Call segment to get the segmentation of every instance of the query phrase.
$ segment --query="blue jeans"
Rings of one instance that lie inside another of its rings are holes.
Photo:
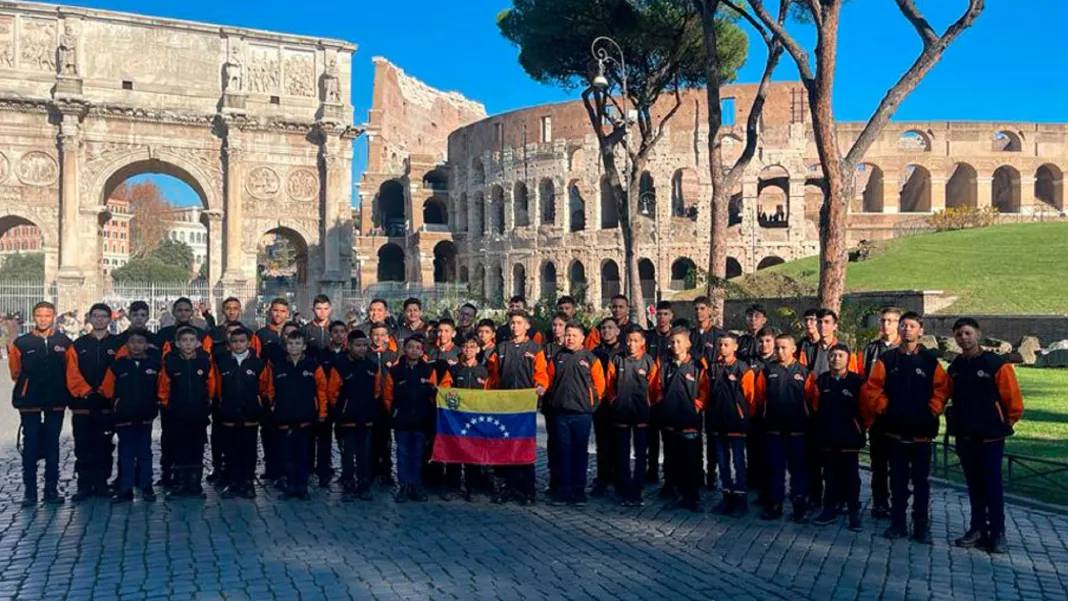
[[[37,464],[40,457],[45,458],[45,492],[54,492],[58,486],[59,468],[59,442],[65,411],[48,409],[41,411],[20,411],[20,417],[23,430],[23,446],[22,459],[23,481],[26,495],[32,498],[37,497]]]
[[[774,505],[781,505],[785,498],[785,479],[788,468],[790,480],[790,499],[795,502],[807,500],[808,491],[806,455],[806,437],[802,435],[774,434],[770,433],[766,435],[770,502]]]
[[[124,493],[132,491],[135,486],[143,490],[152,485],[152,454],[151,450],[152,428],[152,422],[131,424],[117,427],[119,442],[120,477],[119,492]]]
[[[730,492],[743,494],[747,491],[746,484],[746,458],[745,453],[746,437],[720,435],[714,435],[715,445],[722,488],[724,493]],[[733,477],[731,469],[733,464]]]
[[[1003,484],[1002,479],[1002,460],[1004,453],[1004,440],[990,441],[956,438],[956,448],[967,483],[971,512],[970,529],[977,530],[987,537],[1002,535],[1005,528]]]
[[[404,485],[422,486],[422,460],[425,442],[425,431],[417,429],[413,430],[395,430],[394,433],[397,450],[397,471],[399,483]]]
[[[615,429],[614,436],[616,444],[616,470],[617,480],[616,485],[617,493],[625,500],[640,500],[645,476],[644,472],[648,442],[648,427],[626,426],[621,427],[613,424]],[[631,467],[631,461],[632,439],[633,441],[634,463],[633,471]]]
[[[557,447],[559,455],[560,485],[558,498],[562,500],[572,500],[582,497],[585,493],[588,464],[588,447],[593,415],[587,414],[560,414],[556,417],[557,439]]]

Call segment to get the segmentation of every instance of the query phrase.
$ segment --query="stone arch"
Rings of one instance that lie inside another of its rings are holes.
[[[757,271],[762,270],[773,266],[778,265],[785,263],[785,260],[777,256],[769,255],[760,261],[757,267]]]
[[[576,259],[572,261],[568,269],[569,294],[576,297],[584,297],[588,287],[588,283],[585,268],[582,262]]]
[[[503,302],[504,292],[504,276],[503,267],[499,264],[491,268],[490,275],[490,285],[489,298],[494,302],[499,304]]]
[[[53,232],[40,226],[34,218],[27,217],[17,212],[7,212],[0,216],[0,250],[13,254],[24,251],[34,254],[40,253],[44,255],[44,283],[53,281],[58,259],[58,238]],[[16,232],[14,230],[21,227],[27,229]],[[11,234],[11,241],[4,239]],[[17,241],[16,235],[23,239]],[[30,282],[18,282],[29,284]],[[2,210],[8,211],[6,207]]]
[[[530,211],[527,186],[525,182],[520,181],[515,183],[513,190],[513,211],[514,227],[526,227],[530,225]]]
[[[120,156],[101,169],[90,187],[90,197],[96,200],[98,207],[104,207],[109,197],[119,185],[134,176],[145,174],[160,174],[174,177],[189,186],[199,197],[205,209],[220,211],[224,209],[220,189],[214,184],[221,178],[221,173],[209,173],[197,163],[187,157],[174,152],[158,151],[151,155],[147,150],[138,150]],[[80,176],[86,177],[84,170]]]
[[[547,177],[542,179],[539,184],[538,195],[540,206],[541,224],[552,226],[556,224],[556,210],[555,185],[552,179]]]
[[[994,171],[992,179],[992,206],[1002,213],[1019,213],[1021,209],[1021,180],[1019,170],[1009,165],[1002,165]]]
[[[380,185],[378,194],[376,198],[373,213],[373,221],[388,237],[399,237],[405,235],[406,214],[405,207],[405,187],[400,181],[392,179],[384,182]]]
[[[736,258],[728,256],[726,260],[726,273],[725,275],[726,279],[731,279],[743,275],[743,270],[740,262]]]
[[[271,274],[267,273],[267,266],[257,264],[257,272],[261,274],[263,281],[277,277],[291,278],[296,284],[307,284],[309,280],[309,248],[308,239],[305,235],[293,228],[281,226],[276,226],[265,231],[259,238],[258,248],[273,244],[280,245],[279,238],[283,239],[291,247],[293,264],[292,272],[288,266],[281,266],[282,272]],[[270,252],[265,253],[269,256]]]
[[[905,171],[905,180],[900,190],[899,197],[899,212],[903,213],[914,212],[929,212],[931,208],[931,176],[929,170],[921,165],[908,164]]]
[[[428,189],[438,191],[444,191],[448,189],[448,174],[442,169],[436,168],[426,173],[423,177],[423,186]]]
[[[992,139],[992,148],[993,152],[1022,152],[1022,139],[1018,133],[1005,130],[999,130],[994,133]]]
[[[607,176],[601,176],[599,190],[600,194],[600,211],[601,215],[600,224],[602,229],[610,229],[619,227],[619,215],[618,208],[611,185]]]
[[[674,171],[671,182],[671,205],[673,217],[682,218],[696,219],[698,202],[700,194],[700,184],[698,176],[695,170],[687,166]]]
[[[827,187],[826,180],[821,177],[819,178],[809,178],[805,180],[804,196],[805,200],[805,207],[804,211],[805,219],[815,222],[818,222],[821,209],[825,201],[827,194]]]
[[[643,298],[647,300],[656,300],[657,283],[656,276],[656,268],[654,264],[650,259],[642,258],[638,263],[639,279]]]
[[[505,209],[504,190],[502,186],[498,185],[494,185],[491,189],[491,211],[489,223],[492,232],[498,234],[504,234],[505,230]]]
[[[465,265],[461,265],[459,269],[459,283],[464,284],[469,284],[469,268]]]
[[[377,271],[377,281],[382,282],[391,282],[389,281],[401,282],[406,281],[406,262],[404,250],[398,245],[394,243],[386,243],[380,247],[377,253],[378,262]]]
[[[760,172],[757,187],[758,197],[757,214],[759,227],[788,227],[790,211],[789,203],[790,193],[790,176],[788,171],[780,165],[769,165]]]
[[[600,277],[601,288],[600,292],[603,305],[607,306],[612,296],[616,295],[621,293],[621,283],[619,266],[613,259],[606,259],[601,264],[601,279]]]
[[[728,227],[738,226],[743,222],[744,216],[744,198],[740,186],[731,196],[728,203]]]
[[[873,163],[861,163],[857,165],[856,180],[856,189],[860,194],[861,200],[860,204],[862,213],[880,213],[884,211],[884,175],[882,169]]]
[[[512,295],[526,297],[527,288],[526,283],[526,279],[525,266],[521,263],[518,262],[513,265],[512,272]]]
[[[1034,188],[1034,199],[1060,210],[1064,210],[1063,173],[1059,167],[1051,164],[1043,164],[1036,170]]]
[[[576,147],[571,150],[568,155],[568,159],[567,168],[569,172],[574,172],[582,170],[585,158],[584,150],[580,147]]]
[[[643,217],[654,218],[656,214],[656,189],[653,175],[648,171],[643,171],[639,180],[639,199],[638,214]]]
[[[475,157],[472,162],[471,175],[471,182],[475,185],[483,185],[485,182],[485,168],[480,157]]]
[[[956,163],[946,184],[946,208],[977,207],[978,203],[977,170],[968,163]]]
[[[928,134],[919,130],[913,129],[902,132],[898,138],[898,149],[904,152],[930,152],[932,147],[931,137]]]
[[[543,299],[548,300],[555,299],[557,295],[557,271],[555,265],[552,261],[546,261],[541,265],[540,272],[541,293]]]
[[[423,206],[423,223],[427,225],[448,226],[448,210],[445,203],[435,196],[426,200]]]
[[[569,231],[574,232],[582,231],[586,229],[586,202],[583,196],[578,180],[574,180],[569,184],[568,191],[568,197]]]
[[[698,273],[696,263],[688,257],[678,257],[671,265],[671,279],[670,288],[673,290],[685,290],[697,288]]]
[[[455,214],[455,231],[460,232],[467,232],[468,228],[468,198],[466,192],[460,194],[458,199]]]
[[[483,236],[486,232],[486,209],[484,195],[480,190],[474,194],[472,205],[471,203],[470,207],[471,217],[469,221],[469,225],[468,232],[474,236]]]
[[[473,276],[468,283],[468,288],[472,294],[479,298],[485,298],[486,271],[485,267],[481,262],[477,262],[473,271]]]
[[[454,283],[457,279],[456,270],[457,250],[456,246],[452,241],[444,240],[435,245],[433,251],[434,256],[433,263],[433,277],[435,283]]]

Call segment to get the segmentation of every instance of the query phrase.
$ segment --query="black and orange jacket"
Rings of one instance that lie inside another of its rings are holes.
[[[805,346],[805,351],[799,355],[798,361],[810,371],[819,375],[829,370],[829,359],[826,355],[829,351],[829,349],[839,343],[838,338],[832,338],[826,345],[821,342],[812,343],[806,338],[801,345]],[[854,353],[849,356],[847,370],[854,373],[859,373],[857,355]]]
[[[331,390],[325,371],[315,358],[305,355],[295,362],[286,357],[279,361],[268,361],[261,377],[261,393],[267,399],[273,421],[281,426],[298,425],[307,425],[327,418],[330,397],[336,399],[336,390]]]
[[[454,388],[471,389],[492,390],[492,383],[488,368],[476,360],[472,365],[468,365],[462,359],[457,363],[449,366],[439,384],[439,388]]]
[[[285,349],[281,339],[281,326],[276,328],[269,324],[255,332],[250,342],[251,348],[256,351],[257,355],[266,362],[280,361],[285,360]]]
[[[748,332],[738,337],[738,343],[737,356],[740,360],[749,365],[755,370],[754,363],[760,360],[759,345],[759,340],[756,335]]]
[[[494,353],[485,361],[496,388],[508,390],[541,387],[549,388],[549,378],[545,356],[540,345],[529,339],[519,343],[511,341],[497,344]]]
[[[213,395],[216,391],[215,374],[210,355],[202,349],[197,349],[192,357],[185,358],[176,350],[163,356],[161,373],[159,377],[158,396],[161,404],[170,414],[182,419],[193,420],[207,420],[211,411]]]
[[[32,332],[19,336],[9,346],[9,368],[11,377],[14,383],[12,401],[14,408],[22,410],[53,409],[64,409],[69,405],[70,394],[66,386],[66,354],[72,343],[66,335],[51,329],[43,333]]]
[[[72,412],[78,413],[93,410],[103,410],[110,411],[112,405],[100,393],[100,388],[108,369],[121,348],[121,342],[118,337],[109,335],[99,339],[90,334],[79,338],[66,351],[66,383],[71,396],[70,405]]]
[[[755,410],[755,374],[747,364],[734,357],[729,362],[721,361],[711,367],[709,376],[711,383],[707,421],[709,426],[709,433],[733,436],[744,436],[748,432],[750,419]]]
[[[857,372],[866,380],[872,372],[875,363],[883,353],[896,349],[900,343],[900,337],[888,343],[879,338],[868,343],[860,353],[856,361]]]
[[[1014,434],[1013,426],[1020,420],[1024,411],[1023,400],[1013,367],[1003,358],[991,352],[984,351],[973,359],[960,355],[950,364],[947,371],[951,385],[951,410],[948,414],[948,432],[956,437],[988,440],[998,440]]]
[[[450,366],[457,364],[460,360],[460,346],[451,341],[447,346],[439,344],[430,349],[426,356],[427,360],[434,366],[438,379],[440,382],[447,372]]]
[[[342,426],[364,425],[372,423],[380,415],[381,405],[380,397],[376,393],[376,380],[379,373],[378,365],[368,357],[362,359],[354,358],[345,352],[333,362],[331,372],[328,376],[328,387],[339,391],[330,402],[332,417]]]
[[[809,371],[795,359],[788,366],[777,363],[767,363],[756,374],[754,397],[757,414],[762,417],[765,430],[770,433],[799,435],[807,432],[809,424],[809,412],[805,397],[805,384]]]
[[[805,380],[805,399],[812,413],[812,441],[825,449],[858,451],[865,446],[865,431],[871,426],[874,416],[862,399],[863,376],[848,371],[844,374],[836,374],[828,372],[818,376],[811,372]]]
[[[506,323],[496,329],[495,339],[498,343],[510,341],[512,338],[510,324]],[[545,338],[543,334],[532,327],[528,329],[527,336],[528,334],[529,339],[539,344],[544,345]]]
[[[392,421],[394,429],[403,431],[418,430],[425,430],[433,425],[436,412],[436,373],[432,366],[425,361],[419,361],[412,365],[406,359],[402,359],[387,371],[378,375],[379,385],[375,386],[383,391],[383,401]]]
[[[329,346],[328,348],[315,350],[310,348],[308,353],[316,358],[320,364],[324,369],[325,373],[329,379],[331,371],[341,358],[347,355],[347,351],[343,348],[336,349]]]
[[[117,358],[109,367],[99,389],[100,394],[109,399],[116,426],[152,422],[158,414],[160,400],[158,395],[159,381],[161,371],[161,357],[159,353],[152,353],[141,359],[135,359],[129,356]]]
[[[266,366],[264,361],[257,356],[254,350],[249,349],[247,356],[239,363],[233,352],[227,351],[213,355],[215,375],[215,386],[213,396],[216,408],[216,418],[225,425],[251,425],[259,422],[264,416],[265,408],[260,389],[260,381]]]
[[[919,345],[910,353],[903,345],[894,350],[883,354],[876,362],[862,390],[862,400],[867,406],[866,410],[880,417],[880,421],[887,435],[904,441],[929,442],[937,436],[939,428],[939,417],[943,411],[950,392],[950,381],[934,354]]]
[[[314,355],[330,348],[331,344],[330,337],[330,322],[329,318],[325,324],[316,323],[314,320],[306,324],[303,328],[303,333],[306,337],[308,348]]]
[[[814,363],[816,353],[820,344],[820,337],[813,341],[806,332],[801,338],[797,345],[796,358],[803,365],[810,368]]]
[[[177,331],[181,328],[186,327],[191,327],[196,331],[201,346],[201,350],[210,355],[213,347],[213,340],[209,333],[197,327],[191,323],[177,324],[177,323],[160,329],[156,336],[157,341],[161,346],[161,351],[166,357],[175,347]]]
[[[665,333],[660,332],[655,328],[645,331],[646,347],[646,352],[656,361],[667,361],[671,360],[673,353],[670,342],[671,338],[671,328]]]
[[[656,401],[653,396],[656,390],[655,384],[659,378],[658,365],[653,357],[643,352],[638,358],[625,354],[620,354],[612,357],[608,365],[607,381],[605,399],[608,404],[612,421],[616,423],[633,426],[648,424],[650,419],[651,407]]]
[[[130,335],[134,330],[133,326],[116,335],[116,338],[119,342],[120,349],[117,356],[125,356],[128,351],[124,348]],[[146,335],[149,349],[154,349],[158,352],[162,350],[157,333],[152,332],[146,328],[142,328]]]
[[[691,329],[691,354],[698,358],[703,360],[705,365],[710,367],[719,361],[718,339],[727,332],[709,323],[707,329],[699,325]]]
[[[688,432],[700,431],[702,423],[702,413],[708,405],[711,385],[704,360],[700,358],[694,359],[688,356],[680,362],[674,359],[659,362],[658,367],[659,377],[650,393],[653,400],[657,400],[662,424],[666,427]]]
[[[593,350],[602,344],[600,332],[600,327],[603,322],[603,320],[590,330],[584,341],[584,347],[588,350]],[[632,323],[628,321],[617,325],[621,331]]]
[[[547,367],[547,374],[551,383],[546,394],[554,414],[592,414],[600,404],[605,392],[605,372],[599,359],[591,352],[585,349],[574,351],[565,348],[556,353],[553,362]]]

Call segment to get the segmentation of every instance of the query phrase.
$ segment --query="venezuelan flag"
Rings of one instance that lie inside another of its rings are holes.
[[[534,463],[536,455],[536,420],[537,398],[534,389],[486,391],[475,389],[442,388],[437,391],[437,425],[432,458],[435,462],[486,465],[521,465]]]

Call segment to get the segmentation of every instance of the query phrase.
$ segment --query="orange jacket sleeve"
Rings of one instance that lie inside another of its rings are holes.
[[[77,352],[73,346],[69,346],[65,353],[66,361],[66,380],[67,388],[72,396],[81,398],[86,396],[93,392],[92,388],[84,378],[81,372]]]
[[[539,350],[535,356],[533,367],[533,379],[535,387],[540,386],[547,390],[550,382],[548,375],[547,364],[545,356],[543,352]],[[602,388],[600,392],[603,393],[603,371],[602,374]]]
[[[597,399],[593,399],[593,403],[596,407],[597,402],[605,396],[606,388],[605,374],[600,361],[595,361],[591,368],[591,375],[594,388],[597,395]]]
[[[9,351],[8,355],[9,369],[12,381],[17,380],[21,373],[21,352],[12,340],[8,347]]]
[[[863,395],[858,404],[860,419],[866,429],[870,429],[875,420],[876,415],[872,408],[869,404],[863,402]]]
[[[113,371],[109,368],[106,373],[99,390],[101,395],[109,399],[114,399],[115,393],[115,377]]]
[[[259,382],[259,388],[261,397],[265,399],[269,404],[273,404],[275,393],[273,382],[273,370],[271,365],[268,361],[260,375]]]
[[[650,404],[655,404],[659,402],[660,386],[660,375],[659,371],[660,365],[658,361],[652,364],[652,366],[647,377]]]
[[[755,386],[754,382],[755,378],[753,370],[748,370],[742,376],[740,384],[743,395],[747,403],[749,410],[751,416],[756,412],[755,398]]]
[[[209,391],[210,397],[217,400],[221,399],[222,385],[221,380],[221,376],[216,363],[212,360],[211,365],[212,380],[214,384],[213,388]]]
[[[607,403],[611,404],[614,402],[617,395],[617,383],[616,381],[619,375],[614,362],[609,362],[607,370],[607,374],[604,374],[605,381],[604,393],[602,396]],[[597,365],[601,364],[598,360]]]
[[[390,373],[387,372],[384,376],[380,373],[377,377],[382,379],[382,384],[381,388],[382,392],[382,400],[388,413],[392,411],[392,407],[394,392],[394,384]]]
[[[865,367],[862,354],[860,352],[856,352],[851,355],[850,361],[851,371],[853,371],[865,379],[867,378],[867,374],[865,372]]]
[[[809,407],[812,412],[818,411],[820,402],[820,391],[816,381],[816,377],[814,373],[809,373],[804,384],[804,397]],[[862,408],[865,403],[861,403]]]
[[[698,412],[703,411],[708,405],[711,392],[711,381],[706,370],[702,370],[698,384],[698,388],[697,397],[695,401],[695,407]]]
[[[165,407],[169,407],[170,386],[170,379],[165,365],[161,367],[158,379],[157,395],[159,399],[161,406]]]
[[[878,415],[885,412],[888,401],[884,389],[886,373],[884,362],[880,359],[875,362],[870,375],[861,390],[861,403],[871,415]]]
[[[218,381],[218,372],[214,365],[208,370],[207,383],[207,395],[209,404],[211,403],[211,399],[215,397],[215,394],[220,385]]]
[[[598,329],[594,327],[587,336],[584,343],[584,347],[588,350],[592,351],[595,348],[601,343],[601,337]]]
[[[328,398],[328,380],[322,367],[318,367],[315,372],[316,390],[316,394],[318,409],[318,415],[321,420],[327,418],[327,408],[329,403]]]
[[[339,398],[343,382],[339,373],[336,369],[331,369],[329,375],[327,385],[327,398],[329,405],[331,408],[335,407]]]
[[[453,380],[450,372],[446,370],[439,383],[438,384],[438,388],[451,388],[453,384]]]
[[[500,382],[499,363],[498,357],[496,353],[492,353],[486,360],[486,365],[490,380],[494,383],[494,388],[498,387]]]
[[[797,359],[800,364],[805,367],[809,367],[808,362],[808,357],[806,353],[801,352],[799,347],[797,355]]]
[[[861,375],[862,369],[858,366],[862,365],[859,363],[857,353],[850,353],[849,360],[847,366],[847,371]]]
[[[250,347],[255,351],[257,356],[262,357],[262,344],[260,338],[257,334],[254,334],[250,341]]]
[[[762,370],[756,373],[754,385],[754,407],[758,410],[766,404],[767,388],[767,382]]]
[[[212,337],[209,335],[205,335],[201,340],[201,346],[203,350],[209,354],[213,353],[212,352],[214,342]]]
[[[933,393],[928,405],[930,410],[933,415],[937,416],[942,414],[944,410],[951,391],[951,384],[948,376],[940,363],[936,363],[933,378]]]
[[[1011,364],[1006,363],[995,373],[995,383],[999,392],[1002,402],[1007,405],[1007,412],[1006,419],[1010,425],[1014,425],[1021,419],[1024,412],[1024,405],[1021,392],[1018,384],[1014,369]]]

